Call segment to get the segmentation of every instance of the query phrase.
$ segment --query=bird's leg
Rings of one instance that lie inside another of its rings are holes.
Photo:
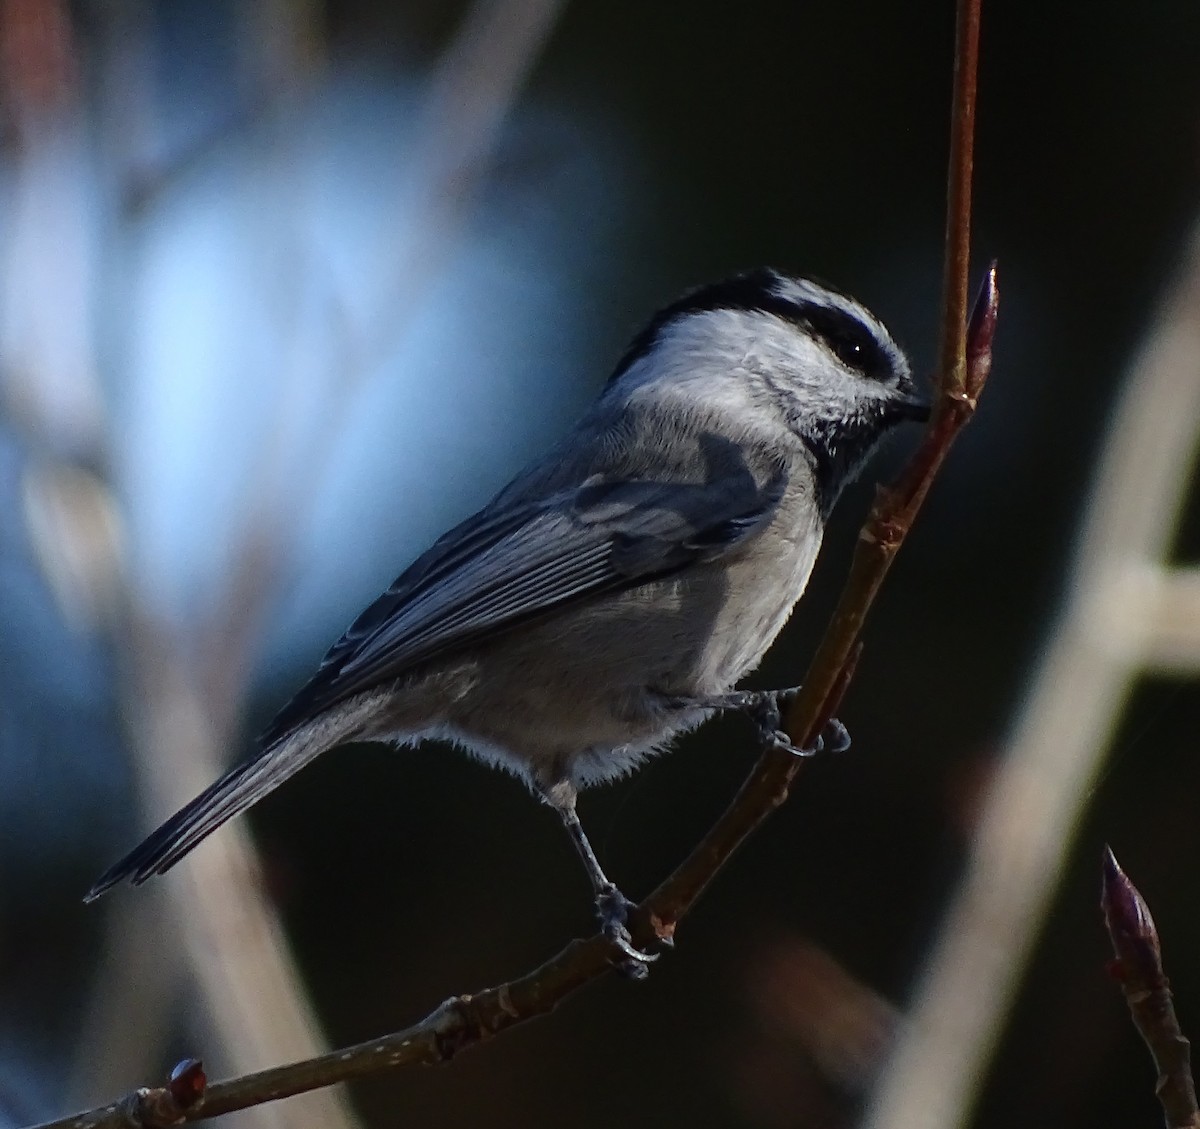
[[[762,745],[783,750],[802,757],[812,756],[826,750],[834,753],[847,751],[851,744],[851,738],[845,726],[837,719],[829,720],[810,748],[798,748],[782,729],[782,710],[800,693],[800,686],[785,689],[762,691],[737,691],[705,697],[666,696],[665,701],[670,706],[683,709],[705,709],[743,712],[755,723]]]
[[[562,782],[543,791],[543,798],[556,810],[582,861],[593,887],[597,912],[601,922],[603,932],[627,958],[617,966],[622,973],[634,979],[643,979],[647,974],[647,964],[657,959],[657,955],[644,952],[633,946],[627,924],[628,914],[636,905],[629,901],[603,871],[576,812],[574,789]]]

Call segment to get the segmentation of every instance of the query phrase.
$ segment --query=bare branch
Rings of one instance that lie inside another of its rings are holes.
[[[119,1126],[123,1129],[163,1129],[180,1124],[186,1119],[187,1111],[195,1106],[204,1095],[207,1082],[202,1063],[194,1059],[186,1059],[177,1064],[165,1086],[152,1088],[141,1088],[104,1107],[53,1123],[54,1126],[71,1126],[75,1129],[89,1129],[94,1126]]]
[[[863,529],[849,577],[831,623],[810,666],[802,693],[792,707],[790,733],[804,729],[803,721],[815,719],[859,633],[866,613],[958,430],[967,423],[990,370],[991,347],[998,311],[998,294],[995,263],[991,264],[968,327],[965,314],[968,286],[974,132],[981,0],[958,0],[957,27],[948,183],[939,381],[940,398],[923,444],[893,487],[880,491],[873,511]]]
[[[943,313],[940,364],[944,390],[948,393],[963,392],[966,386],[966,328],[971,222],[971,191],[974,151],[975,116],[982,0],[959,0],[957,5],[955,63],[951,120],[950,151],[943,273]]]

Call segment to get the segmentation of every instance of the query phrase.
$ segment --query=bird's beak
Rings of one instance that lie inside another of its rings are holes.
[[[932,406],[929,398],[913,387],[909,387],[902,396],[895,401],[895,410],[900,419],[923,423],[928,421],[931,414]]]

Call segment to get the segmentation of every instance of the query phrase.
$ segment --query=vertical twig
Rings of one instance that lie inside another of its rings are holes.
[[[975,122],[981,12],[981,0],[959,0],[957,7],[955,57],[951,119],[943,282],[942,329],[940,368],[943,391],[952,394],[966,391],[966,335]]]
[[[810,666],[803,692],[793,706],[790,732],[800,729],[799,719],[815,717],[861,628],[868,605],[881,584],[902,538],[911,525],[955,433],[969,420],[990,369],[991,347],[999,308],[995,263],[989,269],[968,328],[966,312],[969,275],[971,199],[980,9],[982,0],[959,0],[947,199],[945,268],[941,320],[941,366],[938,379],[940,395],[926,439],[899,481],[879,493],[872,516],[860,534],[860,545],[832,622]],[[973,334],[970,347],[972,366],[968,373],[968,329]],[[865,602],[861,597],[868,586],[871,594]]]

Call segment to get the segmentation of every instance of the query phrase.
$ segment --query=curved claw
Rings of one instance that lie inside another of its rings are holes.
[[[623,928],[618,932],[611,932],[607,929],[604,930],[605,934],[626,958],[616,964],[617,969],[626,977],[635,980],[645,979],[649,973],[648,964],[658,960],[658,955],[643,952],[632,945],[628,931]]]
[[[820,739],[825,750],[835,754],[848,751],[852,744],[852,739],[845,725],[838,718],[831,718],[827,724]]]
[[[799,757],[810,757],[823,752],[840,753],[847,751],[852,743],[850,735],[844,724],[835,718],[829,720],[824,729],[809,748],[800,748],[793,743],[788,735],[779,728],[780,718],[779,704],[772,703],[771,710],[759,718],[761,734],[764,744]]]
[[[598,894],[596,900],[597,911],[602,925],[602,932],[627,959],[617,964],[617,968],[630,979],[642,980],[649,974],[646,965],[658,960],[658,954],[647,953],[634,946],[627,926],[628,914],[634,906],[611,882],[608,887]]]
[[[797,757],[805,758],[814,756],[823,751],[823,743],[822,738],[818,737],[812,748],[802,748],[794,744],[786,732],[779,730],[775,731],[763,734],[763,741],[765,745]]]

